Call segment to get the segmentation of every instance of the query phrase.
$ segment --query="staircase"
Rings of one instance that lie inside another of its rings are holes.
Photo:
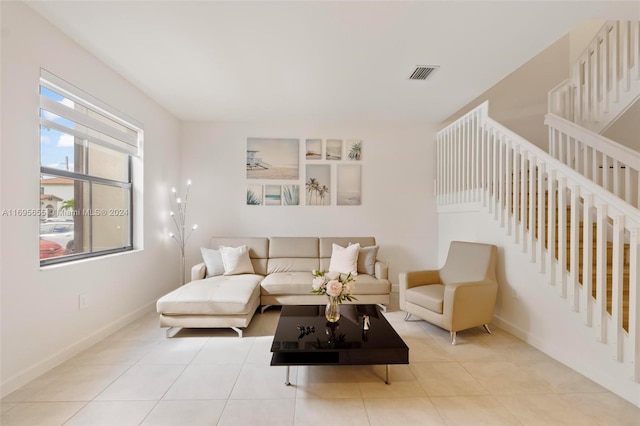
[[[627,376],[640,383],[640,227],[640,210],[636,207],[490,118],[486,101],[437,134],[437,169],[436,190],[439,211],[451,211],[473,203],[488,212],[503,231],[536,266],[543,281],[556,288],[556,292],[565,302],[568,309],[579,314],[594,340],[605,346],[617,365],[615,371],[624,370]]]
[[[571,310],[580,314],[584,325],[593,331],[593,337],[612,353],[616,372],[622,367],[634,381],[640,382],[640,154],[599,135],[640,96],[640,22],[607,22],[581,56],[574,68],[572,77],[548,93],[548,112],[544,120],[549,129],[549,152],[545,152],[489,117],[487,101],[439,132],[437,136],[437,169],[436,190],[439,211],[450,211],[469,204],[478,205],[492,215],[496,222],[546,278]]]

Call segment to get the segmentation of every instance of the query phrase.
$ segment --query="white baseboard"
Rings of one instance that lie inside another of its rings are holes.
[[[45,373],[49,371],[100,341],[149,312],[155,310],[155,300],[107,325],[89,335],[75,343],[11,377],[0,384],[0,398],[4,397]]]

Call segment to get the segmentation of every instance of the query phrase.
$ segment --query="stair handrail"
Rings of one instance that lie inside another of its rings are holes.
[[[636,207],[640,207],[640,189],[637,177],[640,172],[640,153],[579,125],[549,112],[545,117],[544,123],[550,128],[549,154],[607,190]],[[617,175],[609,178],[610,166]],[[621,169],[625,169],[624,176],[621,176]]]
[[[640,152],[637,151],[605,137],[584,127],[578,125],[553,113],[549,113],[545,115],[544,124],[562,131],[567,134],[570,134],[572,137],[580,140],[580,142],[626,165],[630,166],[636,170],[640,170]]]
[[[548,92],[548,111],[601,133],[640,96],[640,52],[637,47],[640,42],[640,21],[606,21],[572,65],[570,77]]]
[[[578,184],[586,189],[592,194],[597,197],[603,202],[611,206],[621,214],[625,215],[636,227],[640,226],[640,209],[636,208],[593,182],[581,174],[513,131],[494,120],[488,114],[489,101],[485,101],[479,105],[442,129],[438,131],[438,135],[444,134],[460,126],[460,124],[476,117],[479,118],[483,126],[492,128],[506,135],[517,145],[523,148],[528,152],[537,158],[542,160],[556,171],[563,174],[571,184]]]

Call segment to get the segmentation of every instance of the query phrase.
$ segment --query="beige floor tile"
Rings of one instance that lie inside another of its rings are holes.
[[[161,328],[159,325],[157,312],[154,310],[149,312],[140,318],[117,331],[104,340],[117,341],[134,341],[161,341],[166,339],[166,328]]]
[[[11,402],[29,402],[32,400],[34,395],[42,390],[46,387],[63,377],[76,366],[65,363],[51,370],[28,383],[1,399],[2,403]]]
[[[432,397],[431,400],[444,420],[447,426],[485,426],[522,425],[494,396],[457,396],[455,397]]]
[[[358,398],[362,398],[361,389],[359,383],[296,383],[296,398],[317,398],[324,399],[345,398],[349,399]]]
[[[271,345],[280,307],[269,308],[264,314],[257,313],[241,339],[231,329],[182,329],[170,340],[158,325],[157,313],[150,312],[82,353],[2,399],[0,425],[63,425],[68,419],[70,424],[119,426],[129,424],[193,426],[223,424],[253,425],[372,424],[424,425],[433,424],[491,425],[512,424],[640,426],[640,409],[600,387],[501,329],[493,326],[491,336],[479,327],[459,333],[457,346],[450,346],[450,333],[422,320],[403,321],[405,315],[398,307],[398,294],[394,292],[385,316],[410,346],[411,365],[391,365],[391,385],[384,384],[385,366],[300,366],[291,368],[291,387],[284,386],[286,367],[270,367]]]
[[[81,353],[68,361],[69,365],[108,365],[125,364],[129,366],[133,365],[157,346],[161,341],[157,341],[116,340],[111,339],[99,343],[93,347]]]
[[[8,411],[0,416],[0,424],[3,426],[57,426],[61,425],[70,418],[86,404],[85,402],[42,402],[38,403],[19,403]]]
[[[247,357],[246,362],[247,363],[263,365],[270,365],[271,360],[272,356],[271,349],[273,341],[273,336],[263,336],[259,337],[256,337]]]
[[[185,365],[191,362],[204,346],[210,338],[204,337],[177,338],[175,337],[161,341],[156,347],[139,360],[138,364],[155,364],[159,365],[166,364],[172,364]]]
[[[550,425],[559,426],[572,426],[576,425],[585,426],[597,426],[596,422],[582,412],[576,409],[562,399],[560,395],[552,394],[542,394],[538,395],[520,395],[496,396],[505,408],[510,412],[525,426],[546,426]]]
[[[220,426],[234,425],[241,426],[275,425],[279,426],[294,425],[294,414],[295,400],[228,400],[218,424]]]
[[[490,362],[464,362],[460,364],[479,382],[492,394],[511,394],[534,393],[553,393],[552,390],[545,381],[529,374],[519,367],[511,362],[505,361],[492,361]]]
[[[551,359],[547,355],[535,348],[520,340],[515,341],[510,343],[502,344],[497,348],[504,356],[507,361],[543,361]]]
[[[414,338],[431,337],[426,335],[424,329],[418,322],[412,321],[405,321],[402,319],[400,320],[390,321],[393,327],[397,332],[403,339],[410,338]],[[386,317],[389,318],[390,314]],[[404,314],[401,316],[404,317]]]
[[[432,338],[428,337],[424,337],[420,338],[402,338],[409,347],[409,359],[411,363],[420,362],[431,362],[452,361],[456,360],[451,352],[448,348],[444,348]]]
[[[317,366],[302,366],[298,367],[298,383],[302,384],[307,383],[354,383],[384,380],[385,376],[383,370],[377,371],[374,366],[347,366],[343,365],[331,366],[319,365]]]
[[[204,346],[193,360],[192,364],[243,364],[247,358],[253,344],[255,338],[247,337],[242,338],[236,337],[228,337],[224,338],[211,338]]]
[[[286,367],[278,367],[264,366],[253,364],[245,364],[242,369],[230,396],[230,399],[294,399],[296,391],[295,382],[296,384],[297,368],[291,366],[290,373],[290,380],[293,386],[285,386]]]
[[[213,399],[227,399],[232,391],[240,372],[242,366],[239,364],[197,364],[193,365],[189,365],[175,382],[164,395],[163,400],[184,400]]]
[[[80,365],[75,368],[68,371],[66,375],[53,382],[34,394],[31,399],[33,401],[91,401],[108,386],[126,371],[128,367],[125,365]]]
[[[176,380],[186,367],[179,365],[136,365],[131,368],[94,399],[101,401],[119,401],[142,400],[159,400]]]
[[[243,335],[246,337],[268,337],[273,338],[277,325],[280,313],[280,307],[271,307],[263,313],[257,312],[252,319],[251,323],[249,325],[244,331]]]
[[[519,361],[513,362],[523,370],[534,376],[546,381],[553,390],[557,393],[565,393],[606,392],[606,389],[602,387],[586,377],[555,360],[549,358],[544,360]]]
[[[446,345],[445,348],[456,360],[461,362],[466,361],[501,361],[506,360],[506,356],[504,352],[486,340],[475,336],[465,336],[464,332],[458,340],[456,345]]]
[[[359,383],[361,393],[363,398],[385,398],[414,397],[427,396],[426,392],[411,369],[409,365],[390,365],[390,384],[386,384],[383,379],[386,375],[386,366],[377,365],[371,367],[380,378]]]
[[[186,401],[160,401],[147,416],[141,425],[146,426],[202,426],[217,425],[226,403],[226,400],[208,400]]]
[[[640,407],[637,407],[620,397],[609,392],[604,393],[587,393],[563,394],[559,396],[573,407],[593,419],[598,425],[607,426],[636,426],[640,425]]]
[[[437,362],[435,363],[414,363],[409,366],[426,392],[430,396],[476,395],[485,395],[489,392],[471,375],[458,362]]]
[[[139,425],[156,404],[156,401],[106,401],[104,402],[90,402],[67,422],[63,426],[135,426]]]
[[[365,400],[365,406],[371,426],[380,426],[387,425],[392,426],[401,425],[405,426],[420,425],[445,425],[444,421],[429,398],[425,397],[413,397],[409,398],[366,399]]]
[[[363,399],[297,399],[295,402],[295,425],[301,425],[308,426],[319,425],[323,426],[330,425],[334,426],[343,425],[353,426],[358,425],[370,425]]]

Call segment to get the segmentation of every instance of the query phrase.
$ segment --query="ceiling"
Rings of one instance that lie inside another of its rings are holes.
[[[27,1],[31,7],[181,120],[194,121],[270,121],[274,120],[367,121],[406,123],[441,122],[584,20],[614,18],[638,10],[638,1],[614,5],[610,2],[590,1],[495,1],[414,1],[362,2],[296,1],[286,2],[264,1]],[[407,80],[417,64],[440,66],[426,81]]]

